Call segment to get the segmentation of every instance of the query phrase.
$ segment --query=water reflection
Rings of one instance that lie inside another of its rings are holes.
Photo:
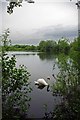
[[[31,75],[29,81],[30,79],[31,85],[31,86],[33,90],[29,95],[31,97],[30,106],[28,113],[28,117],[31,118],[42,118],[44,116],[43,105],[46,104],[47,104],[48,110],[49,111],[53,110],[55,108],[56,104],[59,104],[60,100],[60,99],[61,98],[52,96],[51,90],[50,92],[47,91],[50,91],[46,88],[48,87],[42,86],[35,86],[34,81],[39,79],[40,78],[46,79],[46,76],[50,76],[51,80],[49,81],[49,85],[53,84],[54,82],[54,78],[52,77],[53,69],[52,71],[53,67],[53,63],[54,65],[56,58],[55,60],[55,55],[40,53],[35,53],[35,55],[32,54],[34,53],[29,53],[31,54],[29,55],[26,54],[30,54],[26,52],[23,55],[20,51],[19,55],[18,52],[16,55],[16,52],[14,52],[17,62],[16,66],[19,67],[19,65],[24,64],[26,67],[27,65],[28,71],[29,71]],[[58,73],[58,69],[56,65],[56,69],[54,70],[54,74],[57,74]]]
[[[52,60],[56,58],[56,55],[49,53],[37,53],[37,54],[41,60]]]
[[[36,52],[22,52],[16,51],[18,52],[12,51],[14,52],[5,52],[9,54],[7,55],[36,55],[38,53]]]
[[[42,89],[41,90],[46,87],[48,93],[50,91],[49,87],[50,88],[49,84],[48,86],[42,85],[36,85],[38,89]]]
[[[41,85],[37,85],[36,86],[38,89],[42,89],[47,86]]]

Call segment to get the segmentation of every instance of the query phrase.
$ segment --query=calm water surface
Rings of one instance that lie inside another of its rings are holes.
[[[28,117],[31,118],[39,118],[43,117],[45,109],[44,111],[44,104],[48,105],[47,106],[47,110],[48,112],[54,109],[55,105],[59,103],[59,101],[60,101],[58,97],[56,97],[52,96],[52,95],[51,91],[47,92],[47,87],[45,87],[42,89],[38,89],[36,85],[35,86],[34,81],[40,78],[44,78],[47,82],[47,77],[50,76],[51,80],[48,81],[49,85],[52,85],[55,81],[53,77],[52,78],[52,73],[56,74],[55,75],[58,73],[58,69],[56,64],[56,68],[53,72],[53,66],[56,60],[56,57],[55,59],[54,55],[47,54],[47,55],[34,52],[10,52],[7,54],[11,55],[12,55],[12,54],[16,56],[17,63],[16,64],[18,68],[20,66],[18,65],[23,65],[27,66],[27,68],[31,75],[29,80],[30,80],[33,91],[30,94],[31,99],[30,104],[29,112],[28,113]]]

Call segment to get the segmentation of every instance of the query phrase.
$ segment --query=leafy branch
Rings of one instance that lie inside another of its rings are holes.
[[[9,5],[7,7],[7,13],[12,14],[13,12],[14,7],[22,7],[22,0],[20,0],[18,3],[18,0],[16,2],[12,1],[14,2],[9,2]],[[32,0],[25,0],[29,3],[34,3],[34,1]]]

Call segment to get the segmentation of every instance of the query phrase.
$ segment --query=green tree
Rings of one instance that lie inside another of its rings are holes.
[[[64,53],[68,53],[70,49],[69,44],[67,39],[60,39],[58,42],[58,50],[61,54],[61,52]]]
[[[77,38],[74,39],[74,40],[70,45],[72,51],[78,51],[78,43],[79,43]]]
[[[79,65],[80,61],[79,62],[80,56],[80,48],[79,48],[80,38],[77,38],[78,44],[79,44],[76,48],[75,50],[76,50],[78,57],[77,55],[76,57],[74,53],[74,60],[73,57],[69,58],[71,57],[65,58],[65,56],[64,55],[60,56],[59,55],[58,62],[58,66],[60,70],[60,71],[57,76],[56,78],[53,74],[54,79],[56,79],[55,85],[54,83],[52,89],[53,91],[53,95],[58,95],[62,96],[62,100],[61,104],[56,107],[56,108],[52,113],[52,118],[54,118],[54,120],[66,120],[64,119],[71,120],[79,120],[80,116],[79,118],[80,110],[80,69]]]
[[[53,52],[54,49],[55,51],[55,48],[56,42],[51,40],[47,40],[49,41],[46,41],[46,45],[45,50],[47,52]]]
[[[41,41],[39,44],[38,49],[39,51],[44,52],[45,52],[46,41]]]
[[[46,40],[48,41],[41,41],[39,44],[38,49],[43,52],[55,52],[56,42],[51,40]]]
[[[3,53],[8,50],[8,45],[11,45],[11,40],[9,38],[9,33],[10,35],[9,28],[6,30],[5,31],[2,35],[1,37],[2,45],[2,53]]]
[[[9,57],[6,53],[6,51],[1,51],[3,52],[2,57],[2,61],[1,59],[2,63],[2,111],[3,119],[14,119],[14,118],[18,119],[22,117],[23,116],[24,118],[26,113],[27,113],[29,106],[29,102],[31,98],[28,95],[28,93],[32,91],[31,87],[30,86],[29,78],[30,74],[27,70],[27,68],[23,65],[22,65],[18,68],[16,68],[16,60],[15,56]],[[2,38],[3,46],[3,50],[7,50],[5,49],[6,45],[6,42],[5,43],[3,39]],[[7,35],[8,31],[6,31],[4,36]],[[5,39],[6,40],[7,42],[7,39]]]

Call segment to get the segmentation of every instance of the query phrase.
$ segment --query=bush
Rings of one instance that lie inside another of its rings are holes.
[[[1,59],[2,63],[2,119],[12,119],[16,118],[18,119],[22,117],[23,115],[23,117],[27,116],[26,114],[30,105],[29,106],[29,102],[31,99],[28,95],[32,90],[30,86],[29,78],[30,74],[27,70],[27,68],[23,65],[22,65],[18,68],[16,68],[16,60],[15,56],[9,57],[6,53],[6,44],[5,40],[7,41],[4,37],[6,36],[7,39],[8,39],[7,34],[4,34],[3,38],[4,41],[3,43],[2,60]],[[6,33],[8,32],[7,30]],[[5,42],[5,46],[4,44]]]

